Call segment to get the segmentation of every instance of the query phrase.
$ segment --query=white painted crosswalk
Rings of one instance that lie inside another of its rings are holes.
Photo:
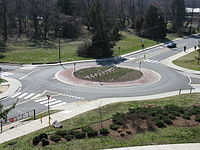
[[[160,62],[156,60],[146,59],[143,61],[146,62],[153,63],[160,64]]]
[[[30,99],[31,100],[35,100],[33,101],[42,105],[47,106],[49,105],[52,109],[53,108],[66,104],[67,103],[60,100],[54,99],[56,98],[50,98],[49,101],[47,97],[42,97],[41,98],[42,94],[30,93],[26,92],[22,93],[24,92],[18,92],[9,97],[12,98],[17,98],[26,100]],[[84,98],[77,96],[70,95],[64,94],[61,95],[69,98],[77,99],[81,100],[85,99]]]
[[[43,98],[35,100],[36,103],[40,103],[42,105],[47,106],[45,107],[50,106],[50,108],[54,108],[65,104],[67,103],[60,100],[54,99],[56,98],[50,98],[48,101],[48,98]]]

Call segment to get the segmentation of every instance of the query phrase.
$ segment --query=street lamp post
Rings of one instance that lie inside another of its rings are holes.
[[[59,64],[61,61],[61,51],[60,44],[60,40],[61,34],[60,36],[61,33],[59,35],[59,55],[58,53]],[[60,27],[59,30],[61,32],[62,31],[62,27]]]

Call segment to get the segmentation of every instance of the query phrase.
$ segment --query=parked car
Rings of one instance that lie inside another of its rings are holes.
[[[167,44],[167,47],[170,48],[176,48],[176,43],[171,42]]]

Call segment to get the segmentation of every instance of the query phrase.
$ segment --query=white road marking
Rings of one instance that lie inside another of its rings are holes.
[[[29,93],[23,93],[22,95],[18,96],[18,98],[22,98],[28,94]]]
[[[28,99],[35,95],[35,93],[32,93],[30,94],[25,97],[24,98],[24,99]]]
[[[20,95],[22,93],[20,92],[19,92],[14,95],[10,97],[13,98],[14,98]]]
[[[60,103],[49,107],[53,108],[66,104],[66,102],[64,102]],[[71,112],[71,111],[70,110],[70,112]],[[68,111],[68,113],[69,113],[69,112]]]
[[[52,102],[48,104],[45,104],[45,106],[47,106],[50,105],[48,106],[52,105],[62,102],[61,100],[57,100],[57,101]]]
[[[43,94],[39,94],[35,95],[35,96],[31,98],[32,99],[30,100],[35,99],[41,96]]]
[[[35,100],[35,102],[40,102],[46,100],[47,100],[47,98],[43,98],[41,99]]]
[[[25,67],[21,67],[20,69],[25,70],[34,70],[32,69],[36,68],[36,66],[23,66]]]
[[[149,59],[145,59],[144,62],[149,61]]]
[[[25,78],[34,72],[39,70],[40,69],[35,69],[37,70],[34,70],[29,73],[25,75],[18,79],[20,79],[21,80]]]
[[[50,100],[46,100],[39,103],[41,104],[45,104],[48,103],[48,101],[50,102],[49,103],[57,100],[55,99],[50,99]]]
[[[12,73],[6,72],[2,72],[0,75],[3,76],[9,76],[14,74]]]

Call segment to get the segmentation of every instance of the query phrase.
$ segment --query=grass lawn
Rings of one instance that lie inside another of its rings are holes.
[[[198,63],[197,59],[194,58],[197,57],[198,57],[198,53],[199,52],[195,51],[178,59],[172,62],[175,64],[184,68],[190,69],[198,71],[200,71],[200,65],[198,65]]]
[[[6,57],[0,58],[0,62],[8,62],[23,63],[27,64],[36,63],[43,63],[58,62],[58,41],[49,41],[49,48],[45,47],[44,44],[39,44],[36,46],[29,42],[26,41],[15,43],[14,42],[10,43],[7,44],[7,49],[8,49],[5,53],[0,53],[0,55],[2,54]],[[129,32],[123,32],[125,31],[121,32],[122,36],[123,36],[121,40],[117,43],[115,48],[113,48],[114,52],[114,56],[128,53],[141,49],[142,40],[143,38],[134,35],[133,33]],[[72,61],[90,59],[92,58],[90,58],[78,57],[76,53],[78,46],[82,43],[81,39],[80,41],[74,41],[70,42],[66,40],[61,40],[61,62]],[[144,39],[144,45],[145,48],[151,46],[158,44],[156,43],[158,42],[154,41],[148,39]],[[171,34],[166,38],[171,39],[177,38],[173,34]],[[120,51],[118,50],[118,46],[120,46]]]
[[[163,129],[157,129],[156,131],[152,132],[139,133],[136,136],[129,140],[120,140],[112,138],[108,136],[105,136],[93,138],[87,138],[79,140],[73,140],[69,142],[60,142],[57,144],[50,145],[44,148],[36,146],[32,146],[30,142],[33,138],[41,133],[53,133],[60,129],[54,129],[53,127],[49,127],[28,135],[8,142],[0,145],[0,149],[8,150],[13,149],[22,149],[26,150],[31,149],[46,149],[55,150],[53,149],[61,150],[65,149],[76,150],[90,150],[110,148],[119,147],[131,146],[159,144],[180,143],[192,143],[199,142],[200,136],[200,126],[187,128],[185,127],[178,127],[170,126]],[[151,104],[158,105],[162,106],[171,104],[179,106],[187,106],[191,105],[195,103],[199,103],[200,99],[200,94],[189,94],[187,95],[182,95],[171,97],[154,100],[148,101],[137,101],[121,103],[112,104],[105,106],[101,108],[102,115],[104,120],[111,118],[114,113],[118,112],[127,112],[129,107],[137,107]],[[70,119],[63,122],[62,123],[64,129],[73,129],[83,127],[90,124],[101,121],[101,116],[98,109],[97,109],[74,117]]]
[[[58,43],[54,42],[49,42],[50,48],[43,48],[45,47],[41,45],[36,47],[27,42],[20,42],[20,43],[13,44],[15,43],[10,43],[7,45],[8,49],[9,50],[4,53],[0,53],[5,55],[5,57],[0,59],[1,62],[14,62],[30,64],[31,63],[41,63],[54,62],[58,62],[58,51],[59,53],[58,47]],[[76,50],[78,46],[80,43],[79,41],[75,42],[67,42],[62,40],[61,43],[61,61],[66,61],[83,60],[87,58],[79,57],[76,54]]]

